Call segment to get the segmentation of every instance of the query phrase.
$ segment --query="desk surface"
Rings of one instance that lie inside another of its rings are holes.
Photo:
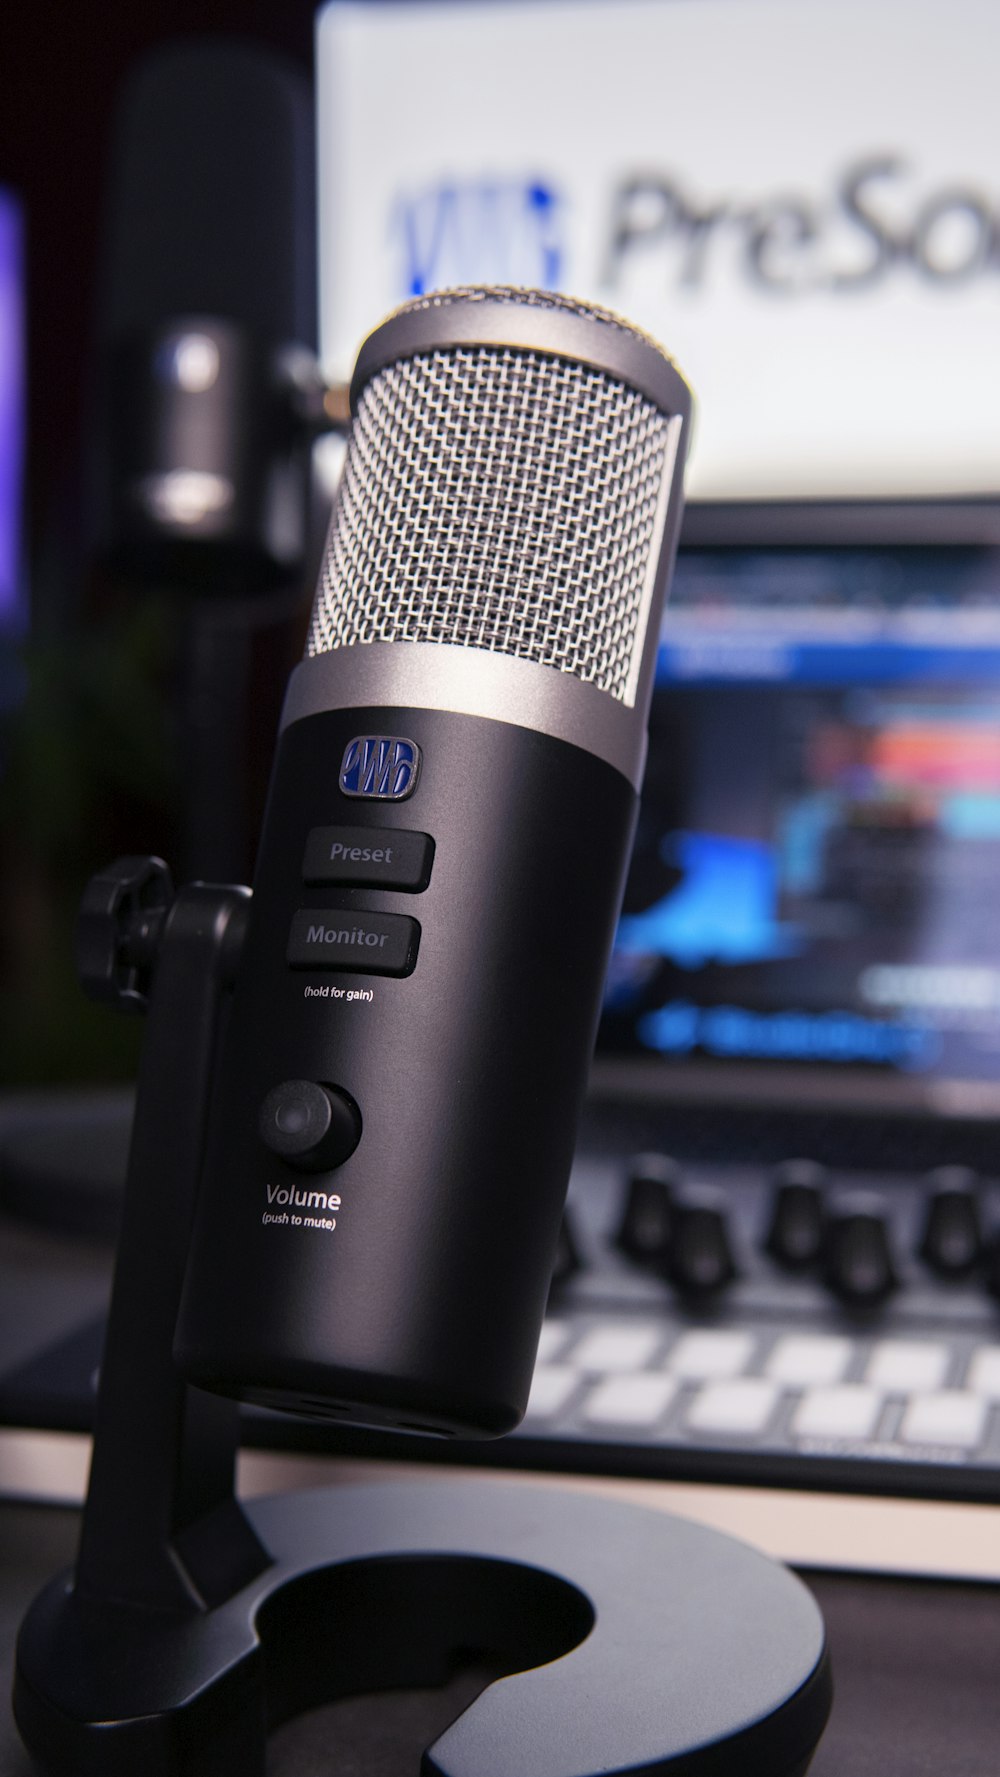
[[[812,1765],[812,1777],[995,1777],[1000,1764],[1000,1585],[944,1576],[980,1574],[1000,1580],[1000,1510],[911,1502],[777,1496],[758,1491],[706,1489],[699,1500],[665,1496],[660,1503],[745,1537],[803,1567],[827,1620],[836,1692],[833,1717]],[[80,1515],[69,1506],[15,1503],[11,1495],[52,1490],[56,1499],[80,1498],[86,1471],[86,1439],[14,1433],[0,1441],[0,1689],[9,1697],[14,1640],[23,1612],[45,1581],[72,1562]],[[287,1724],[272,1737],[268,1777],[417,1777],[420,1752],[475,1695],[481,1681],[470,1672],[445,1691],[346,1701]],[[0,1273],[0,1343],[10,1358],[27,1357],[53,1335],[52,1326],[37,1327],[39,1288],[44,1283],[67,1330],[101,1308],[107,1289],[108,1254],[79,1242],[58,1242],[8,1224]],[[284,1475],[277,1460],[258,1452],[244,1456],[246,1492],[317,1483],[322,1472]],[[6,1701],[0,1703],[0,1777],[29,1777],[31,1766],[18,1740]],[[893,1577],[852,1571],[858,1563],[896,1569]]]
[[[817,1573],[806,1575],[826,1618],[832,1654],[836,1694],[833,1717],[811,1767],[811,1777],[996,1777],[1000,1724],[1000,1588],[984,1584]],[[272,1737],[267,1777],[417,1777],[420,1752],[477,1693],[480,1680],[466,1672],[445,1692],[406,1692],[392,1698],[346,1700],[287,1724]],[[0,1508],[0,1681],[8,1698],[15,1634],[24,1609],[49,1576],[72,1560],[78,1523],[76,1510],[8,1503]],[[30,1777],[31,1769],[5,1704],[0,1719],[0,1777]]]

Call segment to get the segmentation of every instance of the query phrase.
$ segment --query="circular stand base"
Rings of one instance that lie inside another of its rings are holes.
[[[76,1597],[64,1576],[40,1595],[20,1630],[14,1700],[19,1729],[42,1768],[83,1777],[133,1777],[138,1768],[166,1777],[196,1777],[225,1768],[263,1777],[266,1732],[286,1718],[344,1695],[445,1683],[456,1663],[478,1653],[505,1677],[489,1685],[424,1754],[424,1777],[590,1777],[599,1773],[668,1773],[675,1777],[801,1777],[825,1725],[832,1695],[822,1619],[809,1591],[783,1568],[737,1541],[673,1516],[558,1488],[474,1479],[338,1487],[253,1501],[244,1509],[274,1563],[226,1603],[187,1619]]]

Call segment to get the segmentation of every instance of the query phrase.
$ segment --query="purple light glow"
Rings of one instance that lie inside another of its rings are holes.
[[[23,227],[21,211],[12,194],[0,187],[0,628],[20,627],[24,617],[21,578],[20,540],[24,431],[23,410],[24,392]]]

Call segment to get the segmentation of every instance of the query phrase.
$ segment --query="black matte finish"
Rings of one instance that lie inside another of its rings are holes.
[[[826,1221],[824,1191],[825,1169],[807,1161],[791,1161],[776,1170],[771,1218],[765,1241],[765,1249],[781,1266],[790,1271],[805,1269],[819,1262],[822,1252]]]
[[[116,122],[105,267],[103,329],[110,338],[191,313],[231,317],[273,341],[316,342],[314,139],[312,105],[307,83],[298,67],[249,42],[201,39],[160,46],[140,60],[125,84]]]
[[[586,1777],[610,1770],[718,1777],[726,1764],[745,1777],[801,1777],[829,1712],[830,1690],[822,1621],[809,1595],[784,1571],[746,1547],[698,1527],[604,1501],[448,1483],[290,1495],[241,1510],[232,1492],[236,1421],[231,1404],[184,1386],[168,1357],[220,1023],[232,1016],[228,989],[243,972],[246,892],[195,885],[178,896],[163,926],[151,999],[112,1309],[103,1359],[90,1484],[76,1569],[51,1581],[28,1612],[19,1633],[13,1705],[19,1729],[39,1769],[55,1777],[263,1777],[267,1729],[311,1705],[360,1692],[441,1683],[470,1652],[489,1673],[525,1674],[487,1692],[425,1753],[426,1777],[506,1777],[510,1763],[535,1777]]]
[[[406,915],[349,909],[320,910],[299,908],[292,916],[285,956],[289,966],[314,972],[333,969],[351,976],[373,974],[399,977],[409,975],[416,964],[420,935],[419,923]],[[329,982],[323,982],[317,991],[329,1000],[332,996]]]
[[[314,118],[310,91],[299,70],[248,43],[203,40],[161,47],[143,59],[126,84],[118,113],[111,181],[100,322],[97,527],[102,554],[131,583],[175,586],[242,599],[301,570],[307,546],[311,440],[323,420],[316,346]],[[193,376],[180,373],[184,340],[194,335],[207,368]]]
[[[180,586],[214,600],[224,595],[238,600],[281,583],[303,567],[308,529],[310,452],[317,430],[311,406],[319,375],[305,349],[279,349],[233,322],[201,313],[177,317],[158,329],[131,335],[108,348],[106,367],[106,481],[101,547],[115,571],[135,577],[142,584]],[[208,385],[187,387],[176,367],[192,349],[213,355],[215,368]]]
[[[339,1696],[445,1682],[457,1658],[475,1654],[509,1677],[488,1687],[423,1754],[424,1777],[597,1777],[612,1772],[657,1777],[801,1777],[825,1725],[832,1693],[822,1618],[808,1590],[783,1568],[729,1537],[665,1514],[549,1489],[439,1481],[318,1490],[255,1502],[247,1508],[254,1533],[274,1557],[271,1567],[201,1618],[89,1608],[58,1578],[39,1596],[21,1628],[14,1707],[21,1733],[46,1772],[85,1777],[208,1777],[220,1773],[264,1777],[264,1733],[287,1717]]]
[[[875,1307],[886,1299],[895,1288],[897,1282],[886,1221],[878,1206],[864,1201],[855,1204],[842,1204],[830,1217],[824,1247],[824,1278],[833,1293],[847,1305],[859,1308]]]
[[[428,885],[433,858],[433,842],[428,834],[390,827],[384,834],[375,829],[340,826],[314,829],[308,836],[302,870],[304,882],[311,884],[334,882],[357,886],[407,889],[417,894]]]
[[[74,959],[79,980],[89,997],[125,1010],[145,1011],[151,972],[166,912],[173,899],[173,886],[168,866],[157,857],[123,857],[90,879],[82,897],[74,940]]]
[[[673,1194],[679,1182],[679,1169],[666,1155],[644,1154],[637,1157],[629,1164],[624,1211],[615,1238],[617,1248],[637,1263],[665,1266],[669,1250],[673,1211]]]
[[[683,1296],[706,1299],[717,1294],[735,1278],[736,1271],[727,1224],[726,1210],[722,1202],[700,1194],[690,1196],[675,1203],[672,1211],[670,1237],[665,1257],[664,1270],[669,1280]]]
[[[182,1612],[237,1589],[266,1562],[232,1496],[237,1420],[226,1402],[186,1388],[171,1361],[170,1349],[210,1099],[212,1056],[244,936],[247,890],[196,884],[181,891],[168,912],[158,946],[140,1077],[109,1319],[101,1362],[90,1476],[75,1579],[78,1594],[94,1607],[112,1602],[115,1610]]]
[[[291,1167],[308,1172],[329,1170],[342,1164],[356,1148],[361,1135],[362,1123],[358,1107],[337,1088],[316,1082],[295,1080],[282,1082],[268,1094],[261,1107],[258,1124],[261,1141],[268,1150]]]
[[[556,1294],[574,1276],[582,1269],[581,1256],[570,1213],[568,1208],[564,1211],[561,1221],[551,1279],[551,1291]]]
[[[359,709],[309,717],[283,733],[262,842],[248,944],[235,994],[176,1343],[178,1360],[191,1381],[251,1400],[358,1421],[472,1436],[501,1434],[515,1426],[526,1406],[635,811],[635,794],[622,776],[592,755],[529,729],[424,709]],[[348,823],[385,831],[396,823],[435,839],[434,872],[419,901],[420,944],[414,971],[403,980],[343,970],[288,968],[286,949],[291,916],[305,907],[344,927],[417,911],[412,894],[337,885],[303,888],[300,872],[307,836],[316,826]],[[292,1078],[334,1083],[359,1105],[365,1129],[357,1150],[337,1171],[278,1201],[288,1174],[257,1139],[258,1107],[275,1084]],[[339,763],[354,735],[405,733],[423,750],[421,780],[404,806],[344,798],[337,787]]]
[[[937,1169],[929,1175],[927,1182],[929,1193],[925,1221],[919,1244],[920,1255],[929,1268],[942,1278],[958,1279],[971,1275],[983,1254],[983,1228],[976,1176],[971,1169],[955,1166]]]

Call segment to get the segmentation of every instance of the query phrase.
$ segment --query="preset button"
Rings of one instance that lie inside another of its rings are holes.
[[[418,892],[425,888],[429,880],[435,844],[429,835],[413,830],[389,828],[331,826],[315,828],[308,835],[303,863],[303,878],[309,884],[333,882],[363,886],[392,888]]]
[[[348,912],[335,909],[298,910],[293,917],[287,951],[287,963],[296,968],[324,968],[396,976],[407,976],[415,965],[420,929],[417,921],[405,915],[383,914],[355,910]]]

